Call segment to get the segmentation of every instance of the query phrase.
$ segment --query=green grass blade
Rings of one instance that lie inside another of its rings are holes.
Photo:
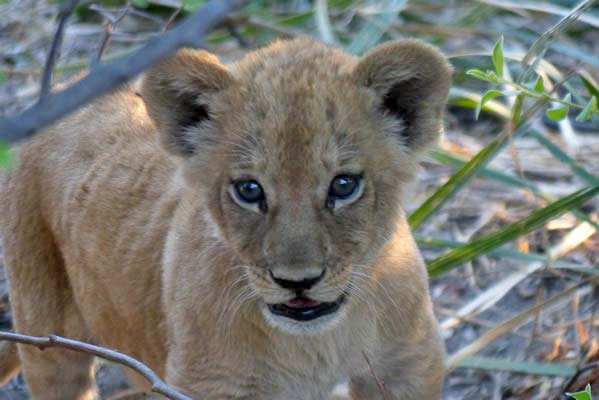
[[[599,193],[599,185],[579,190],[554,202],[543,208],[536,210],[521,220],[506,226],[492,233],[475,240],[464,246],[451,251],[433,260],[428,263],[428,269],[431,276],[436,276],[444,273],[456,267],[481,255],[489,252],[508,242],[541,226],[549,220],[583,203],[587,200]]]
[[[516,176],[513,176],[491,168],[486,167],[479,170],[478,175],[482,178],[491,179],[510,186],[529,189],[535,193],[539,193],[538,187],[532,183]],[[440,148],[434,148],[429,151],[429,155],[435,160],[445,165],[455,168],[459,168],[468,162],[460,157]]]
[[[475,369],[494,371],[506,371],[531,375],[552,376],[571,377],[576,373],[577,369],[575,365],[561,363],[545,362],[523,361],[518,361],[488,357],[476,356],[471,356],[463,359],[456,367]]]
[[[489,252],[488,255],[496,257],[502,257],[529,262],[541,262],[550,263],[552,267],[560,269],[565,269],[591,275],[595,275],[599,274],[599,267],[591,267],[593,266],[562,260],[548,260],[547,254],[535,253],[524,253],[508,247],[499,247]],[[465,246],[467,243],[459,241],[449,240],[431,237],[416,236],[415,240],[419,246],[433,248],[459,248]]]
[[[318,29],[318,32],[322,41],[328,44],[334,45],[338,43],[337,39],[334,33],[329,17],[329,11],[328,4],[327,0],[315,0],[314,10],[315,22]]]
[[[560,1],[552,1],[548,2],[538,1],[526,1],[522,2],[509,0],[477,0],[480,2],[484,2],[484,4],[506,9],[512,12],[519,12],[516,10],[522,10],[560,16],[564,17],[558,24],[546,31],[553,34],[557,31],[561,31],[574,20],[577,19],[595,28],[599,27],[599,18],[589,12],[580,15],[580,7],[586,7],[591,6],[595,0],[587,0],[580,3],[575,9],[571,10],[566,7],[561,6],[551,3],[560,3]]]
[[[526,70],[522,73],[520,75],[517,80],[517,83],[521,84],[531,77],[539,66],[540,62],[544,59],[547,49],[545,45],[535,57]],[[542,91],[544,92],[544,88]]]
[[[587,89],[589,93],[590,96],[593,96],[598,98],[599,100],[599,84],[596,83],[593,78],[589,73],[585,71],[581,71],[580,73],[579,71],[579,76],[584,85]]]
[[[509,130],[506,130],[477,154],[469,161],[460,168],[450,177],[448,181],[439,188],[417,209],[409,216],[408,220],[412,229],[416,229],[430,217],[435,212],[439,209],[449,200],[473,177],[492,160],[495,156],[511,138],[515,138],[522,135],[528,129],[526,125],[519,127],[511,136]]]
[[[578,163],[556,145],[548,139],[541,133],[533,129],[529,134],[550,152],[555,157],[568,166],[574,173],[588,184],[591,185],[599,185],[599,179],[587,171]]]
[[[368,20],[367,20],[362,28],[355,36],[351,43],[347,47],[347,51],[353,54],[361,54],[376,45],[392,23],[395,21],[399,12],[406,4],[408,0],[383,0],[381,6],[380,5],[382,12],[373,16]]]
[[[0,169],[7,168],[11,166],[13,164],[14,160],[14,155],[9,145],[1,141],[0,142]]]
[[[584,47],[579,48],[563,44],[558,41],[548,41],[547,45],[551,49],[564,55],[575,59],[581,61],[586,64],[591,65],[595,67],[599,67],[599,60],[597,57],[596,53],[585,51]]]
[[[556,24],[554,26],[547,30],[533,43],[522,61],[522,65],[523,67],[529,64],[530,59],[540,52],[546,42],[555,35],[565,29],[581,17],[586,10],[592,6],[595,0],[584,0],[570,11]]]
[[[478,176],[488,179],[491,179],[504,184],[520,188],[527,189],[547,201],[553,202],[557,199],[554,196],[541,192],[539,188],[534,184],[524,179],[504,173],[495,169],[485,167],[478,172]],[[429,153],[433,159],[445,165],[456,168],[459,168],[466,164],[466,160],[442,149],[438,148],[434,148]],[[577,209],[572,209],[571,211],[578,220],[589,223],[599,231],[599,224],[583,212]]]

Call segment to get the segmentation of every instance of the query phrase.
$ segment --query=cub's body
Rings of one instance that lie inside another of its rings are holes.
[[[148,72],[140,96],[129,86],[101,98],[16,148],[17,162],[2,180],[0,218],[16,331],[33,335],[57,334],[115,348],[143,361],[171,384],[197,399],[326,400],[335,384],[349,377],[353,399],[383,399],[367,360],[393,397],[404,400],[441,397],[443,347],[431,309],[426,272],[399,205],[401,186],[409,181],[419,154],[438,132],[451,71],[433,48],[411,41],[385,46],[360,60],[305,39],[274,45],[227,68],[205,52],[183,52]],[[21,366],[34,399],[92,399],[95,395],[88,354],[21,346],[17,357],[9,344],[3,343],[0,379],[6,379]],[[359,175],[363,193],[352,202],[330,199],[328,183],[339,172]],[[262,186],[264,204],[259,209],[237,198],[233,183],[248,177]],[[311,307],[289,308],[296,299],[332,309],[311,320],[287,318],[274,312],[277,307],[308,315]],[[315,287],[289,290],[276,284],[279,275],[287,282],[307,280],[316,265],[323,271]],[[389,96],[403,96],[409,101],[387,105]],[[438,81],[419,84],[420,74]]]

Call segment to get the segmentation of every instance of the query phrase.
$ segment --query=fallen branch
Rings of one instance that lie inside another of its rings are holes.
[[[192,400],[191,398],[179,392],[168,385],[153,371],[143,363],[129,356],[114,350],[58,336],[52,335],[45,337],[39,337],[26,335],[15,333],[0,331],[0,340],[10,341],[35,346],[41,350],[48,348],[61,348],[94,355],[99,357],[125,366],[134,370],[144,377],[151,385],[151,391],[155,393],[160,394],[171,400]]]
[[[232,9],[243,4],[247,0],[210,0],[201,8],[175,28],[151,39],[143,47],[112,63],[95,67],[92,72],[71,86],[61,92],[51,93],[41,98],[39,102],[16,116],[0,119],[0,140],[11,143],[29,137],[37,131],[87,103],[96,97],[104,94],[138,75],[143,70],[175,52],[180,47],[201,47],[206,33],[222,21]]]

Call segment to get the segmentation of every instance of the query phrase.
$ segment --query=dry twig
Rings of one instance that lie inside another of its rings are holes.
[[[162,29],[163,32],[167,31],[170,27],[171,25],[182,11],[185,5],[185,1],[181,0],[179,7],[172,13],[165,24]]]
[[[99,49],[95,58],[92,62],[94,64],[100,62],[103,55],[111,40],[112,36],[113,29],[115,29],[118,23],[128,15],[131,9],[131,5],[128,1],[116,17],[112,18],[107,14],[103,12],[105,10],[95,5],[91,5],[90,10],[98,11],[104,16],[105,20],[103,25],[104,29],[104,33]]]
[[[151,385],[152,392],[160,394],[172,400],[192,400],[191,398],[179,392],[167,384],[151,369],[141,362],[129,356],[114,350],[58,336],[52,335],[45,337],[39,337],[0,331],[0,340],[10,341],[35,346],[41,350],[52,347],[57,348],[62,348],[93,355],[125,366],[134,370],[144,377]]]
[[[146,45],[124,57],[110,64],[99,65],[89,74],[65,90],[42,97],[38,103],[17,115],[0,120],[0,139],[9,142],[14,142],[29,137],[37,131],[87,103],[93,99],[106,93],[136,76],[146,68],[175,52],[180,47],[201,47],[206,33],[222,21],[231,10],[243,4],[247,0],[210,0],[201,8],[175,28],[149,40]]]
[[[43,97],[47,95],[50,89],[54,65],[58,57],[64,36],[64,29],[68,20],[79,0],[67,0],[62,5],[59,12],[57,27],[46,62],[41,82],[39,103],[42,101]]]
[[[362,353],[377,384],[384,400],[391,400],[389,396],[389,393],[385,384],[382,380],[380,380],[376,374],[372,365],[365,351],[362,351]]]

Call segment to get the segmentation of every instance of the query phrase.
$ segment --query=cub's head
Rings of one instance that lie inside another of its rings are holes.
[[[156,122],[164,147],[181,158],[186,187],[205,211],[202,221],[197,221],[198,236],[211,231],[211,239],[232,250],[236,257],[237,284],[245,284],[269,323],[292,333],[318,333],[340,321],[355,301],[359,301],[359,288],[370,280],[370,266],[394,231],[399,217],[401,192],[412,177],[420,154],[440,134],[444,107],[450,84],[451,69],[443,56],[433,47],[413,40],[386,43],[358,58],[308,39],[276,43],[249,55],[236,64],[225,66],[215,57],[203,51],[184,50],[148,71],[142,91],[149,113]]]

